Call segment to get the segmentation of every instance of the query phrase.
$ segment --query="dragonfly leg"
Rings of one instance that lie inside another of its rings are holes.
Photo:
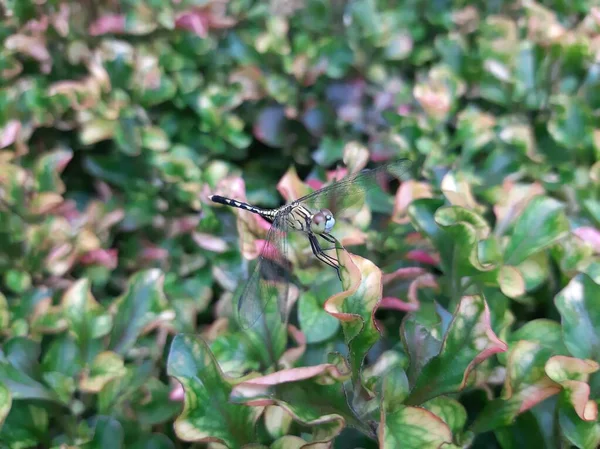
[[[325,240],[330,243],[332,243],[336,246],[325,248],[320,248],[324,251],[328,251],[331,250],[338,249],[337,244],[337,242],[334,237],[328,234],[324,233],[319,235]]]
[[[325,254],[323,250],[320,246],[314,234],[309,234],[308,236],[312,251],[315,256],[319,260],[329,266],[335,269],[339,279],[341,280],[341,274],[339,268],[339,262],[334,258]]]

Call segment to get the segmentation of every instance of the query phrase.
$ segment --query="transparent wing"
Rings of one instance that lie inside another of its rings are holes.
[[[287,318],[287,305],[289,286],[291,279],[291,265],[287,257],[287,228],[282,224],[286,222],[280,217],[275,219],[266,237],[264,246],[258,259],[255,267],[249,279],[239,297],[237,308],[238,312],[238,320],[243,330],[251,328],[266,314],[270,316],[278,314],[283,323]]]
[[[368,192],[372,190],[380,187],[380,183],[388,181],[394,178],[402,180],[410,168],[411,164],[409,160],[405,159],[382,165],[374,169],[364,170],[307,195],[297,200],[296,203],[301,203],[306,207],[314,212],[324,208],[331,210],[335,216],[338,216],[344,211],[351,208],[360,208],[364,203]]]

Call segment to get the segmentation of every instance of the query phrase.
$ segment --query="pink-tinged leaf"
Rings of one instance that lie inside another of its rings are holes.
[[[440,262],[439,254],[430,254],[429,252],[422,250],[412,250],[406,253],[405,259],[425,264],[433,266],[438,266]]]
[[[310,190],[305,183],[300,180],[294,167],[291,167],[283,176],[277,185],[277,189],[286,202],[290,202],[298,199],[305,195],[309,194]]]
[[[440,418],[424,408],[412,407],[402,407],[388,414],[385,409],[381,408],[381,421],[379,429],[379,445],[380,449],[440,449],[447,445],[452,444],[452,433],[448,425]]]
[[[200,214],[195,214],[177,218],[172,220],[171,220],[168,226],[168,234],[169,238],[187,234],[195,229],[198,225],[200,221]],[[196,233],[198,238],[205,237],[206,234],[199,233]],[[194,235],[191,236],[195,239]],[[214,236],[211,237],[215,238]]]
[[[114,270],[118,264],[118,249],[97,249],[95,250],[89,251],[81,256],[80,261],[83,265],[98,265],[103,266],[110,270]]]
[[[418,304],[414,304],[409,302],[402,301],[401,299],[394,297],[384,297],[381,301],[379,305],[379,309],[388,310],[394,310],[404,312],[409,312],[414,311],[418,309]]]
[[[585,360],[564,356],[553,356],[546,364],[545,369],[548,377],[563,387],[563,391],[574,408],[579,418],[585,421],[595,421],[598,416],[597,403],[590,399],[590,387],[588,383],[589,374],[596,372],[600,367],[598,363],[592,360]]]
[[[473,424],[471,430],[476,433],[485,432],[509,425],[513,422],[517,415],[526,411],[550,397],[560,392],[561,386],[547,376],[544,370],[545,364],[552,355],[552,349],[546,348],[539,344],[530,341],[522,340],[512,346],[508,355],[503,393],[502,397],[489,402]]]
[[[418,297],[418,290],[422,288],[431,288],[439,290],[439,287],[435,276],[422,270],[423,274],[420,275],[409,284],[407,296],[408,302],[402,301],[396,298],[385,297],[380,304],[380,308],[389,309],[393,309],[407,312],[411,311],[415,311],[419,309],[420,303]],[[412,273],[422,269],[416,268],[403,268],[392,274],[393,275],[403,270],[408,270]],[[389,281],[384,279],[384,284]]]
[[[406,403],[412,405],[420,404],[430,399],[443,394],[460,391],[466,386],[468,376],[477,364],[497,353],[507,351],[507,345],[498,338],[491,328],[490,321],[490,313],[486,301],[480,296],[466,296],[461,299],[445,337],[439,354],[428,362],[421,371]]]
[[[1,130],[0,128],[0,149],[8,146],[14,143],[17,139],[18,134],[21,129],[21,122],[14,120],[9,120]]]
[[[228,250],[228,246],[225,240],[210,234],[203,233],[197,232],[192,233],[192,238],[196,244],[200,247],[209,251],[218,253],[222,253]]]
[[[21,34],[13,34],[6,38],[4,42],[4,47],[8,50],[20,53],[25,54],[34,59],[40,63],[42,72],[49,73],[52,66],[52,58],[46,46],[46,42],[40,37],[29,36]]]
[[[582,240],[590,245],[596,254],[600,254],[600,232],[597,228],[583,226],[578,228],[573,231],[573,233]]]
[[[89,27],[88,31],[91,36],[97,36],[105,34],[123,34],[125,31],[126,23],[126,19],[125,15],[119,14],[109,14],[101,17],[94,21]]]
[[[350,255],[345,249],[339,249],[337,253],[344,291],[330,297],[323,306],[327,312],[341,321],[345,341],[349,348],[350,363],[355,381],[359,381],[363,360],[372,345],[380,338],[380,332],[376,324],[374,316],[382,297],[382,274],[379,268],[367,259],[354,255]]]
[[[391,273],[383,274],[382,279],[383,285],[386,285],[396,280],[406,280],[410,279],[413,280],[424,274],[428,273],[426,270],[420,267],[403,267]]]
[[[343,384],[350,376],[342,362],[339,366],[332,364],[323,364],[314,366],[282,370],[262,377],[253,378],[236,385],[231,394],[231,399],[234,403],[258,406],[278,405],[288,412],[299,423],[313,428],[313,442],[329,443],[340,433],[347,423],[361,429],[365,428],[364,424],[357,420],[348,405],[344,391]]]
[[[392,215],[392,221],[401,224],[408,223],[410,219],[407,214],[408,207],[413,200],[421,198],[432,198],[433,196],[432,186],[428,183],[411,180],[406,180],[400,184],[400,186],[395,195],[394,209]]]
[[[224,375],[210,350],[204,341],[196,336],[178,334],[172,342],[167,363],[168,375],[174,378],[184,387],[184,409],[174,424],[175,433],[182,440],[192,442],[214,442],[223,444],[229,447],[239,447],[255,441],[255,423],[263,409],[256,407],[242,407],[230,403],[228,399],[232,390],[232,386],[236,381]],[[173,391],[172,396],[177,397]]]
[[[351,173],[356,173],[365,168],[369,160],[370,155],[369,151],[366,147],[359,143],[354,141],[355,142],[349,142],[344,146],[343,159],[344,164],[348,167],[348,171]]]
[[[142,251],[141,252],[141,259],[146,262],[159,261],[165,260],[169,257],[169,253],[167,249],[161,248],[149,242],[144,242]]]
[[[176,382],[176,386],[170,391],[169,395],[169,399],[173,401],[183,401],[185,397],[185,394],[184,389],[181,383],[174,381]]]
[[[327,171],[326,176],[326,178],[329,183],[334,182],[340,181],[341,180],[349,175],[349,171],[347,168],[339,166],[332,170]]]
[[[176,16],[175,23],[175,27],[181,29],[186,29],[203,38],[207,38],[210,29],[220,29],[229,28],[235,25],[236,21],[234,18],[218,15],[208,7],[206,8],[194,8],[180,13]]]
[[[306,185],[310,187],[311,189],[316,190],[317,190],[321,188],[325,185],[324,182],[318,179],[314,178],[311,178],[306,180]]]
[[[459,173],[455,173],[450,171],[443,178],[440,187],[444,195],[450,204],[463,207],[470,210],[474,210],[480,212],[486,209],[476,201],[472,193],[471,186],[465,178],[463,174]]]
[[[294,326],[289,324],[288,328],[288,332],[295,341],[298,346],[287,349],[281,357],[279,361],[280,365],[284,367],[291,368],[302,356],[306,350],[306,346],[307,342],[304,333]]]
[[[501,192],[498,193],[498,197],[493,208],[499,228],[503,229],[510,225],[523,211],[529,202],[536,196],[543,195],[545,191],[540,183],[526,184],[517,183],[507,178],[503,183]]]

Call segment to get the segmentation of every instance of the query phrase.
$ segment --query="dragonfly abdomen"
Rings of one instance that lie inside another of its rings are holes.
[[[274,211],[260,208],[251,205],[243,202],[228,198],[217,195],[210,195],[209,198],[212,201],[216,203],[238,208],[254,213],[258,214],[264,217],[268,217],[270,218],[274,216]]]

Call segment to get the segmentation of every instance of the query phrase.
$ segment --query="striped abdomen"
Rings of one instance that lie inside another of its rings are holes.
[[[217,195],[212,195],[208,197],[212,201],[216,203],[238,208],[254,213],[258,214],[262,216],[271,218],[275,216],[276,210],[271,210],[259,208],[246,203],[235,200]]]

